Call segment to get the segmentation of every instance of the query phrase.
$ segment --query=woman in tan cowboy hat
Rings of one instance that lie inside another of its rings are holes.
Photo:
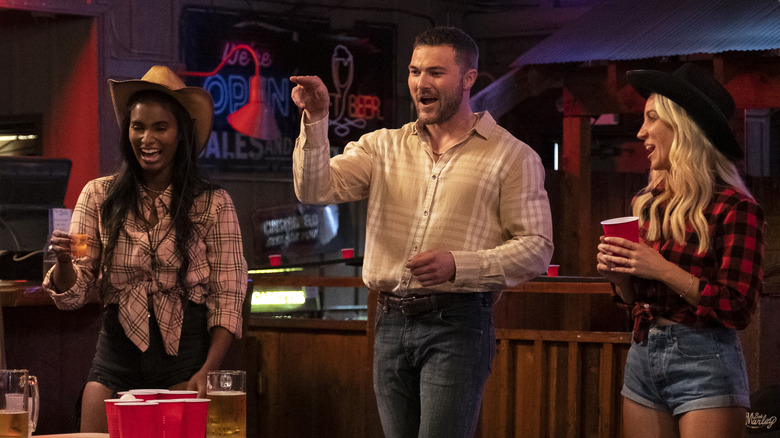
[[[235,208],[227,192],[210,184],[200,172],[196,161],[211,132],[213,109],[212,97],[202,88],[186,86],[168,67],[153,66],[141,80],[108,81],[114,108],[121,130],[122,168],[115,174],[90,181],[81,193],[72,217],[70,234],[89,234],[87,255],[73,258],[69,233],[54,231],[50,246],[58,260],[43,281],[59,309],[76,309],[95,296],[99,296],[105,308],[97,349],[82,398],[81,432],[107,432],[104,400],[114,397],[118,391],[142,388],[193,389],[204,395],[207,371],[218,369],[233,338],[241,336],[242,319],[241,310],[247,283],[247,270]]]
[[[643,141],[651,167],[649,184],[633,198],[633,215],[640,217],[640,242],[602,236],[598,246],[597,269],[613,285],[620,302],[631,311],[634,322],[634,340],[627,355],[622,393],[624,437],[742,437],[749,392],[744,358],[736,330],[747,327],[762,287],[763,237],[764,215],[739,176],[735,162],[744,156],[727,122],[736,108],[730,94],[707,71],[693,64],[685,64],[672,74],[648,70],[628,71],[627,80],[647,100],[639,139]]]

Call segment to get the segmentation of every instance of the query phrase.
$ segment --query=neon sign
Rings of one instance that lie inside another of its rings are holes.
[[[208,77],[190,77],[186,82],[206,89],[214,98],[215,114],[212,134],[200,158],[203,166],[219,170],[290,173],[292,165],[292,151],[300,130],[300,115],[291,98],[293,84],[288,80],[291,75],[317,75],[325,81],[330,93],[329,139],[332,152],[337,154],[350,141],[367,132],[392,125],[394,85],[394,27],[376,24],[334,30],[324,21],[297,18],[284,15],[249,18],[235,11],[222,10],[218,11],[194,7],[184,8],[181,22],[182,58],[188,71],[209,72],[224,60],[225,68]],[[237,132],[227,123],[227,117],[249,101],[250,82],[255,64],[253,54],[256,58],[261,78],[262,98],[275,121],[281,135],[271,140],[251,138]],[[232,51],[238,43],[250,46],[254,51]]]

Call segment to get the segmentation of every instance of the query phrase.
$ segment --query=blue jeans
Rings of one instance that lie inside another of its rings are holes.
[[[451,305],[441,310],[408,317],[397,311],[384,312],[380,302],[378,306],[374,350],[374,386],[381,422],[386,438],[446,438],[473,437],[476,428],[484,384],[490,373],[495,350],[495,334],[492,317],[490,294],[475,294],[473,300]]]

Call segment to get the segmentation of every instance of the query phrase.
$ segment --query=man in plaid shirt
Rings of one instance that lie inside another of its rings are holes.
[[[490,308],[501,290],[544,273],[552,255],[552,230],[549,204],[544,185],[544,169],[537,153],[499,126],[488,112],[474,113],[469,105],[469,93],[477,74],[478,47],[470,37],[456,28],[432,28],[417,37],[409,69],[409,87],[417,109],[418,119],[399,128],[374,131],[347,145],[343,153],[330,158],[328,137],[328,92],[319,77],[294,76],[293,101],[305,110],[293,158],[296,193],[302,202],[323,204],[368,199],[363,280],[368,287],[380,291],[374,348],[374,387],[386,438],[431,437],[453,438],[474,436],[484,383],[489,374],[496,344]]]

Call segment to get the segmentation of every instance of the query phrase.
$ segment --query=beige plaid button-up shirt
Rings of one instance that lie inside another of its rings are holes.
[[[174,232],[169,230],[172,225],[168,211],[171,201],[171,186],[153,202],[160,222],[148,231],[144,221],[131,212],[127,218],[116,245],[108,290],[103,295],[103,304],[119,304],[119,320],[128,338],[144,352],[149,346],[149,322],[148,297],[152,298],[155,316],[160,328],[166,352],[171,356],[178,353],[183,317],[183,298],[199,304],[206,303],[208,310],[208,327],[220,326],[226,328],[238,338],[242,336],[242,304],[245,297],[248,273],[236,211],[229,195],[223,189],[213,190],[210,205],[208,193],[197,197],[190,213],[195,224],[194,235],[196,239],[190,247],[191,260],[183,291],[176,283],[177,270],[181,263],[175,251]],[[95,258],[100,256],[101,247],[94,239],[99,238],[104,248],[108,242],[101,229],[100,207],[106,198],[113,177],[103,177],[89,182],[82,191],[72,217],[70,233],[84,233],[90,235],[87,256],[74,260],[77,275],[76,284],[69,290],[58,293],[54,290],[51,280],[53,269],[47,274],[43,286],[49,291],[58,309],[78,309],[98,294],[99,274],[93,266]],[[152,202],[141,188],[142,213],[147,215]],[[157,266],[154,270],[152,252],[156,252]]]
[[[489,113],[483,112],[472,130],[435,161],[425,128],[412,121],[399,129],[380,129],[346,145],[343,153],[330,158],[327,118],[313,123],[301,123],[301,131],[293,153],[293,169],[296,194],[302,203],[325,204],[368,199],[363,279],[367,287],[400,295],[412,293],[498,291],[535,277],[545,271],[552,255],[552,226],[549,202],[544,186],[544,170],[539,157],[529,146],[518,140],[496,123]],[[406,261],[421,251],[434,250],[449,250],[455,258],[456,274],[454,281],[427,288],[422,287],[405,266]]]

